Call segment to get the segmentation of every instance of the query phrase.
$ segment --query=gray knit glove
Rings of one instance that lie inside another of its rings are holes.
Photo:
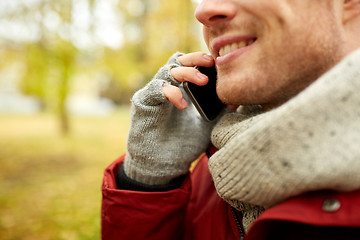
[[[127,154],[125,158],[124,167],[125,174],[129,177],[139,182],[151,185],[162,185],[167,184],[172,180],[187,173],[191,162],[197,158],[201,153],[205,151],[210,141],[210,134],[213,123],[206,122],[199,116],[191,105],[185,93],[183,94],[185,99],[189,104],[188,108],[184,110],[180,110],[174,107],[166,98],[163,93],[162,86],[168,84],[181,87],[179,82],[172,77],[170,73],[170,68],[181,66],[177,59],[182,53],[176,53],[171,57],[166,65],[161,68],[150,83],[134,94],[132,100],[131,119],[131,126],[128,137],[127,148]]]

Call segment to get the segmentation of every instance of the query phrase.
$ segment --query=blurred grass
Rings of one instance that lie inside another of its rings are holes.
[[[26,116],[0,115],[0,240],[25,240],[62,239],[71,240],[100,239],[100,222],[101,186],[104,168],[116,158],[125,152],[126,137],[129,126],[129,109],[125,106],[109,117],[96,118],[84,117],[71,117],[72,130],[69,136],[65,137],[60,135],[57,119],[51,114],[41,114],[33,116]]]

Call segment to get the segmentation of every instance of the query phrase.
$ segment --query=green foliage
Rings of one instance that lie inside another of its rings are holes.
[[[45,104],[46,98],[46,85],[48,70],[48,62],[49,58],[47,49],[46,49],[39,43],[31,45],[25,46],[25,56],[26,73],[22,82],[22,91],[27,95],[32,95],[37,96]]]
[[[124,103],[128,103],[128,97],[132,95],[134,90],[140,88],[145,82],[149,81],[152,77],[174,52],[178,51],[185,52],[200,51],[199,27],[195,21],[194,15],[195,6],[191,0],[174,0],[170,1],[162,0],[136,0],[128,0],[126,1],[121,1],[120,8],[124,14],[126,20],[124,26],[124,32],[126,41],[122,49],[116,52],[112,51],[106,51],[105,59],[107,66],[111,68],[116,86],[120,89],[125,89],[129,94],[122,94],[125,96]],[[132,36],[133,31],[139,33],[136,37]],[[140,16],[134,9],[140,9]]]
[[[64,0],[58,1],[42,1],[29,4],[20,1],[18,9],[0,18],[26,24],[30,23],[35,25],[39,31],[39,38],[35,41],[22,41],[17,38],[15,49],[11,43],[5,50],[5,57],[9,56],[11,51],[17,52],[18,61],[23,62],[25,70],[21,84],[21,88],[24,93],[38,97],[43,103],[46,108],[62,112],[63,104],[69,93],[73,91],[72,87],[77,75],[87,70],[92,74],[89,78],[94,78],[98,72],[108,77],[109,83],[107,89],[103,89],[102,94],[111,98],[118,103],[128,103],[132,93],[150,79],[157,70],[162,66],[172,53],[177,51],[190,52],[199,50],[199,30],[193,15],[195,7],[191,0],[124,0],[118,2],[118,9],[113,9],[124,20],[118,23],[118,28],[122,30],[124,42],[120,49],[111,49],[100,42],[96,42],[94,26],[98,23],[93,22],[88,30],[94,44],[90,49],[75,49],[74,40],[70,31],[76,29],[78,23],[74,22],[74,9],[78,7],[76,1]],[[98,1],[94,0],[88,0],[89,14],[95,14]],[[57,28],[53,29],[46,22],[50,18],[57,23]]]

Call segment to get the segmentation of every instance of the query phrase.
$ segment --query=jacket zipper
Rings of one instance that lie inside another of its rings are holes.
[[[230,209],[234,218],[238,231],[240,234],[240,240],[243,240],[245,235],[244,232],[244,230],[242,224],[242,215],[240,220],[240,218],[238,214],[237,215],[237,211],[234,207],[230,206]],[[241,216],[241,213],[240,214]]]

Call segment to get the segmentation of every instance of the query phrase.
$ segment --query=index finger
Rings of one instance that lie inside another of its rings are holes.
[[[195,52],[193,53],[185,54],[185,55],[178,57],[178,60],[183,66],[190,67],[198,66],[209,67],[213,66],[215,62],[212,56],[202,52]]]

